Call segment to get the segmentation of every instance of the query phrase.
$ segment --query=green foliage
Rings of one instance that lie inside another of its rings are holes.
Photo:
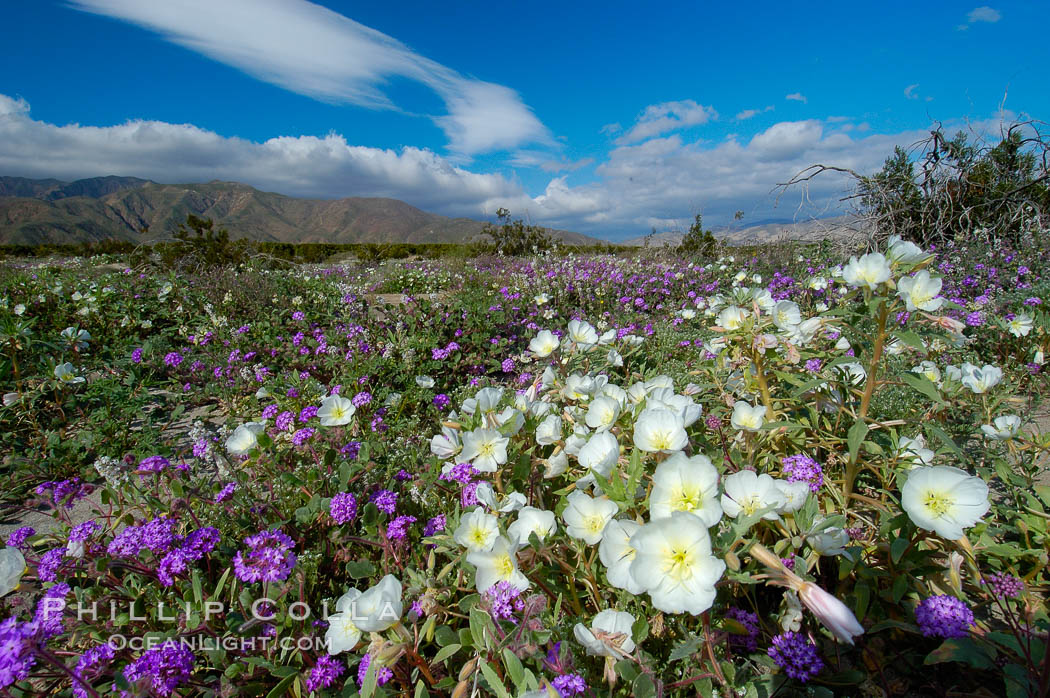
[[[860,202],[864,211],[873,218],[882,234],[895,234],[923,244],[942,243],[951,240],[1005,241],[1017,245],[1050,216],[1050,171],[1046,168],[1050,143],[1029,124],[1014,124],[1006,129],[998,143],[990,147],[960,131],[949,139],[938,126],[919,147],[916,159],[909,151],[897,146],[880,171],[871,176],[858,176]]]
[[[677,248],[682,254],[709,257],[713,256],[717,246],[717,242],[710,230],[703,230],[702,215],[697,213],[693,223]]]
[[[510,210],[501,208],[496,211],[499,225],[487,224],[481,234],[490,237],[493,252],[506,256],[522,256],[540,253],[550,249],[555,245],[555,241],[549,232],[543,227],[525,223],[520,219],[512,220]]]
[[[231,241],[228,231],[224,228],[215,229],[214,221],[189,214],[185,222],[179,225],[174,234],[175,242],[159,243],[155,249],[159,256],[159,263],[165,268],[182,270],[229,266],[234,266],[245,261],[251,250],[251,244],[248,240]]]

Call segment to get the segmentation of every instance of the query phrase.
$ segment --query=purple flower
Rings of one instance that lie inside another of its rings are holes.
[[[789,631],[776,636],[772,639],[772,643],[767,652],[777,665],[784,670],[787,675],[804,683],[817,674],[823,669],[824,664],[817,651],[817,647],[803,635]]]
[[[231,498],[237,487],[237,485],[234,481],[227,484],[215,495],[214,500],[215,503],[221,503]]]
[[[81,523],[74,527],[71,531],[68,539],[70,543],[81,543],[85,541],[101,529],[101,525],[92,520],[88,520]]]
[[[141,363],[143,352],[143,348],[136,348],[131,355],[131,359],[133,363],[137,364]]]
[[[357,514],[358,504],[355,496],[350,493],[338,493],[331,498],[330,505],[330,514],[337,524],[344,524],[353,520]]]
[[[319,691],[333,685],[336,681],[346,670],[346,665],[335,657],[331,655],[324,655],[319,657],[316,664],[311,670],[308,678],[306,682],[306,689],[310,692]]]
[[[313,428],[308,427],[297,430],[292,437],[292,441],[295,446],[301,446],[314,436],[317,431]]]
[[[177,521],[168,517],[161,516],[153,519],[142,526],[141,537],[141,545],[156,554],[163,554],[170,550],[176,542],[175,529],[177,525]]]
[[[384,489],[377,492],[372,495],[371,500],[379,510],[390,515],[396,514],[397,494],[389,490]]]
[[[353,460],[357,458],[359,454],[361,446],[361,442],[352,441],[349,442],[340,449],[340,454],[350,460]]]
[[[423,536],[430,536],[445,530],[446,526],[446,516],[443,514],[439,514],[428,521],[424,527]]]
[[[370,403],[372,400],[372,394],[366,391],[362,391],[354,395],[351,401],[354,406],[359,408]]]
[[[816,373],[820,371],[822,366],[821,359],[814,358],[806,361],[804,365],[805,370],[810,373]]]
[[[38,602],[33,623],[37,628],[41,639],[45,640],[60,634],[64,631],[62,623],[65,606],[65,598],[70,591],[70,586],[65,583],[59,583],[48,589],[44,597]]]
[[[300,412],[298,419],[299,423],[306,423],[312,418],[316,416],[320,408],[316,406],[308,406],[303,408]]]
[[[371,654],[364,654],[358,668],[357,677],[358,685],[363,686],[371,661]],[[375,672],[377,685],[381,686],[389,682],[393,675],[392,670],[387,667],[380,667]]]
[[[80,682],[89,683],[113,660],[114,652],[112,648],[107,642],[89,649],[81,655],[73,672],[81,681],[73,681],[72,690],[75,698],[88,698],[89,694]]]
[[[406,540],[409,526],[417,521],[416,517],[404,515],[396,518],[388,524],[387,533],[387,537],[392,540]]]
[[[293,413],[289,411],[284,411],[276,417],[275,424],[275,428],[279,431],[286,431],[291,427],[294,422],[295,417]]]
[[[758,615],[733,606],[726,611],[726,617],[735,620],[745,628],[746,634],[742,635],[733,633],[729,635],[729,643],[731,647],[743,649],[749,652],[755,652],[758,646],[759,620]]]
[[[195,657],[189,649],[174,641],[169,641],[149,649],[123,669],[124,678],[137,689],[131,694],[122,691],[122,696],[153,694],[165,698],[171,697],[178,686],[188,681],[192,673]]]
[[[31,536],[35,534],[35,529],[28,526],[24,526],[12,532],[8,537],[6,543],[7,546],[15,548],[22,548],[26,540]]]
[[[486,605],[493,620],[514,620],[515,611],[521,611],[525,604],[519,597],[522,591],[506,581],[500,581],[485,591],[482,595],[482,603]]]
[[[562,697],[572,696],[583,693],[587,690],[587,685],[581,674],[566,674],[555,678],[551,684],[558,692]]]
[[[995,596],[1001,598],[1014,598],[1020,595],[1024,590],[1024,583],[1017,577],[1009,573],[1001,572],[987,575],[984,576],[984,581],[988,586],[989,591]]]
[[[925,636],[948,638],[963,638],[968,636],[970,627],[974,625],[974,617],[970,608],[962,601],[954,596],[946,595],[938,595],[925,598],[916,608],[915,613],[917,623]]]
[[[138,471],[141,473],[158,473],[170,467],[170,462],[162,456],[156,455],[141,460],[138,464]]]
[[[435,395],[432,401],[433,405],[440,410],[447,408],[451,403],[450,399],[445,393],[440,393]]]
[[[812,493],[817,493],[823,482],[823,475],[821,465],[810,457],[802,453],[781,459],[783,473],[786,474],[788,482],[807,482]]]
[[[280,408],[276,403],[268,405],[266,408],[264,408],[261,414],[261,419],[271,419],[275,417],[278,413]]]
[[[510,373],[514,372],[515,368],[515,361],[511,358],[505,358],[501,363],[501,368],[504,373]]]
[[[14,616],[0,622],[0,688],[4,688],[18,681],[27,679],[30,669],[35,665],[35,652],[37,628],[35,623],[20,623]]]
[[[238,551],[233,560],[235,574],[241,581],[249,583],[264,581],[282,581],[289,576],[297,561],[297,557],[291,549],[295,544],[290,538],[278,529],[260,532],[245,539],[248,551]]]

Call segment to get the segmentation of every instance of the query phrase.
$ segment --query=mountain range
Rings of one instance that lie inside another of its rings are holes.
[[[296,198],[262,191],[241,183],[216,181],[200,184],[166,184],[130,177],[105,176],[67,182],[51,179],[34,179],[0,176],[0,244],[76,243],[110,238],[139,242],[169,238],[190,213],[211,220],[230,231],[231,237],[280,242],[381,243],[404,242],[467,242],[480,234],[487,223],[467,218],[451,218],[426,212],[396,199],[352,197],[330,200]],[[601,241],[571,231],[551,230],[552,235],[569,244],[593,244]]]

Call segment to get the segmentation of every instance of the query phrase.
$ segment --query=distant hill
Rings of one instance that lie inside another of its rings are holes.
[[[835,217],[796,222],[788,220],[764,220],[743,228],[720,228],[712,231],[716,238],[723,240],[732,245],[762,244],[776,241],[789,240],[814,242],[829,238],[842,239],[865,234],[864,222],[854,216],[839,216]],[[684,236],[684,232],[667,231],[648,236],[632,238],[619,244],[628,246],[644,246],[647,242],[650,247],[677,246]]]
[[[485,222],[464,218],[452,218],[428,213],[396,199],[351,197],[333,200],[302,199],[262,191],[240,183],[215,181],[202,184],[162,184],[137,178],[108,176],[65,182],[52,179],[37,180],[17,177],[0,177],[0,244],[73,243],[111,238],[139,242],[168,238],[190,214],[212,219],[230,231],[231,237],[282,242],[385,243],[400,242],[467,242],[482,232]],[[550,232],[562,241],[572,244],[593,244],[601,241],[576,233],[558,230]]]

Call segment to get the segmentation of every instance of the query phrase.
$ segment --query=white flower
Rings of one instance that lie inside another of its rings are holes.
[[[508,528],[508,537],[520,547],[528,546],[530,534],[535,534],[541,542],[557,530],[555,512],[540,509],[530,506],[525,506],[518,513],[517,519]]]
[[[989,509],[988,486],[982,479],[972,476],[960,469],[949,466],[916,467],[908,473],[908,478],[901,490],[901,507],[918,527],[933,531],[944,539],[955,540],[963,537],[963,529],[973,526]]]
[[[380,582],[359,596],[354,605],[355,624],[361,630],[367,632],[381,632],[392,626],[400,620],[403,611],[402,586],[399,580],[392,575],[386,575]]]
[[[434,379],[431,377],[422,375],[418,375],[415,377],[415,381],[418,386],[425,389],[429,389],[434,387],[435,383]]]
[[[71,363],[67,362],[54,367],[53,376],[62,383],[71,384],[75,384],[84,382],[85,378],[76,374],[76,371]]]
[[[25,305],[21,303],[14,305],[13,311],[16,316],[20,316],[24,314],[26,309]]]
[[[632,627],[636,619],[629,613],[608,609],[600,612],[593,618],[590,629],[578,622],[574,628],[574,634],[578,642],[583,645],[588,655],[610,657],[619,660],[635,650],[635,644],[632,639]]]
[[[784,331],[789,331],[793,328],[801,323],[801,314],[799,306],[794,302],[787,300],[783,300],[776,303],[772,311],[772,318],[777,327]]]
[[[801,508],[805,503],[811,491],[808,483],[804,481],[789,482],[785,480],[776,479],[775,484],[782,496],[783,502],[777,509],[778,513],[782,514],[795,512]]]
[[[341,426],[350,423],[357,409],[350,400],[338,395],[330,395],[323,399],[320,407],[317,413],[322,426]]]
[[[440,459],[444,460],[454,457],[462,448],[458,431],[449,427],[442,426],[442,433],[432,437],[430,444],[431,452]]]
[[[571,320],[568,326],[567,340],[581,349],[586,350],[590,349],[598,343],[599,337],[595,328],[589,323],[585,321]]]
[[[615,436],[607,431],[603,431],[594,434],[579,451],[577,458],[581,466],[597,473],[604,477],[608,477],[619,458],[619,445]]]
[[[868,253],[859,258],[851,257],[848,263],[842,270],[842,276],[846,283],[852,287],[865,286],[872,290],[876,289],[878,285],[890,279],[891,273],[889,264],[884,256],[880,253]]]
[[[920,365],[911,369],[912,372],[922,375],[935,384],[940,386],[941,380],[941,373],[937,366],[931,361],[923,360]]]
[[[545,304],[549,301],[549,296],[545,293],[538,293],[533,299],[535,303],[539,306]]]
[[[913,243],[902,240],[898,234],[890,237],[886,255],[892,262],[902,264],[914,264],[924,260],[931,255],[925,252],[918,246]]]
[[[752,432],[756,432],[760,430],[766,417],[767,409],[764,405],[759,405],[753,406],[748,402],[741,400],[737,400],[734,405],[734,409],[731,418],[731,424],[735,429]]]
[[[897,456],[905,459],[913,463],[920,463],[928,466],[933,460],[935,456],[935,452],[928,448],[924,437],[920,434],[914,438],[902,437],[898,440],[897,452]]]
[[[258,444],[258,435],[263,432],[265,425],[265,421],[259,422],[251,422],[238,426],[228,438],[225,444],[227,451],[230,455],[237,456],[245,455],[255,448]]]
[[[499,466],[507,463],[507,446],[510,440],[495,429],[481,428],[464,434],[462,438],[463,448],[458,457],[459,462],[470,462],[479,472],[495,472]]]
[[[671,453],[682,450],[688,444],[688,440],[681,417],[669,410],[663,409],[645,409],[636,420],[633,439],[635,446],[644,452],[660,452]]]
[[[361,592],[354,587],[336,601],[336,613],[329,615],[327,619],[329,624],[325,637],[327,652],[334,655],[347,651],[352,651],[360,640],[362,632],[355,623],[355,608],[357,599],[361,596]]]
[[[775,520],[779,518],[776,510],[784,505],[784,497],[773,478],[767,474],[759,475],[750,470],[741,470],[726,477],[723,482],[724,493],[721,498],[721,504],[724,511],[729,517],[751,516],[765,509],[769,510],[761,517],[768,520]]]
[[[544,463],[545,467],[544,474],[544,479],[550,479],[558,476],[565,472],[568,468],[568,455],[563,449],[549,457]]]
[[[993,387],[999,384],[1002,378],[1002,370],[992,365],[986,365],[982,368],[978,368],[969,364],[963,364],[964,374],[961,382],[975,394],[983,394]],[[969,367],[968,373],[964,371]]]
[[[581,539],[591,546],[600,541],[606,526],[618,512],[618,505],[606,497],[593,498],[576,489],[566,497],[568,505],[561,515],[566,525],[566,532],[571,537]]]
[[[496,517],[488,514],[483,508],[479,507],[461,516],[460,524],[453,535],[453,539],[459,544],[471,552],[487,551],[491,549],[496,540],[499,536],[498,521]]]
[[[615,423],[619,416],[621,407],[619,402],[611,397],[603,396],[599,396],[590,403],[585,419],[587,425],[593,429],[600,431],[604,431],[608,429]]]
[[[897,295],[905,301],[907,310],[913,313],[916,309],[931,312],[938,310],[944,304],[944,299],[936,296],[941,292],[943,282],[941,278],[931,278],[928,271],[924,269],[910,277],[904,277],[899,280]]]
[[[995,440],[1008,440],[1014,438],[1019,432],[1021,425],[1021,419],[1015,415],[1004,415],[994,419],[993,425],[982,425],[981,428],[987,438]]]
[[[636,531],[640,528],[640,524],[628,519],[614,519],[606,525],[599,547],[599,558],[606,568],[608,580],[611,585],[636,595],[645,591],[644,587],[638,583],[630,573],[630,567],[637,553],[630,543],[630,539]]]
[[[722,508],[718,499],[718,471],[704,454],[688,457],[683,452],[677,452],[661,463],[653,473],[653,486],[648,503],[651,519],[665,518],[678,511],[686,512],[695,516],[707,527],[715,526],[722,516]]]
[[[498,500],[494,489],[490,483],[486,482],[481,482],[475,490],[475,494],[479,502],[491,511],[495,511],[501,513],[506,513],[518,510],[525,506],[527,500],[523,494],[518,492],[512,492],[503,498]]]
[[[563,423],[561,417],[555,414],[550,414],[536,427],[536,440],[539,445],[551,445],[561,440],[563,435],[562,430]]]
[[[814,551],[823,556],[837,556],[846,554],[846,547],[850,541],[848,533],[842,528],[833,526],[820,529],[824,518],[818,516],[811,528],[812,533],[807,533],[806,541]]]
[[[0,552],[0,598],[18,588],[21,578],[26,570],[26,564],[23,555],[16,547],[4,547]]]
[[[746,310],[736,306],[731,306],[722,310],[717,316],[716,321],[718,326],[728,331],[740,329],[746,320],[749,314]]]
[[[16,392],[3,393],[2,403],[5,407],[9,407],[19,402],[20,398],[19,394]]]
[[[1018,313],[1013,319],[1008,322],[1007,326],[1010,333],[1017,337],[1023,337],[1028,335],[1032,329],[1034,324],[1032,316],[1025,313]]]
[[[499,582],[506,581],[519,590],[526,590],[530,584],[527,578],[519,571],[516,557],[517,547],[501,535],[496,540],[490,550],[467,553],[467,561],[476,568],[476,587],[478,592],[482,593]]]
[[[699,518],[683,512],[675,512],[670,517],[652,521],[640,527],[629,541],[636,551],[635,559],[631,566],[631,574],[649,593],[656,608],[667,613],[687,612],[696,616],[710,608],[716,595],[714,586],[725,571],[725,563],[712,555],[711,542],[707,529]]]
[[[557,336],[548,330],[541,330],[530,342],[529,349],[534,355],[540,358],[545,358],[555,351],[560,346],[560,341]]]

